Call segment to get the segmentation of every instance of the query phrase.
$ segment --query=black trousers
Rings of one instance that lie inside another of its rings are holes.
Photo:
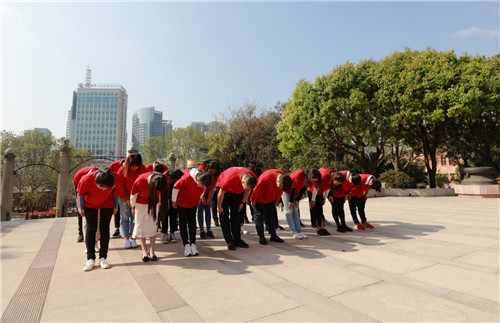
[[[120,210],[118,205],[118,209],[117,213],[115,213],[113,217],[114,219],[114,225],[115,229],[119,229],[120,227]]]
[[[254,210],[254,220],[257,232],[260,237],[264,237],[264,224],[266,221],[269,234],[272,236],[276,235],[276,221],[275,216],[277,216],[276,205],[275,201],[271,202],[272,203],[263,204],[256,202]]]
[[[211,201],[211,207],[212,217],[214,221],[214,222],[218,220],[217,205],[218,193],[219,189],[218,187],[215,191]]]
[[[337,226],[337,228],[344,227],[346,226],[345,217],[344,207],[345,197],[340,198],[333,196],[332,211],[332,215]]]
[[[323,204],[324,198],[323,194],[317,194],[316,197],[315,201],[315,205],[312,209],[310,206],[310,208],[311,226],[316,228],[317,227],[321,227],[324,223],[324,218],[325,220],[323,209]],[[312,193],[313,192],[307,191],[309,202],[309,206],[312,199]]]
[[[242,201],[243,193],[238,194],[225,192],[224,197],[222,204],[223,213],[219,215],[220,219],[220,223],[224,238],[227,244],[229,244],[232,242],[237,242],[241,241],[241,212],[238,212],[238,209]]]
[[[100,245],[99,258],[107,258],[107,254],[109,245],[110,233],[110,224],[113,211],[113,208],[99,209],[94,209],[85,207],[84,210],[87,223],[86,231],[85,236],[85,242],[87,250],[87,259],[95,259],[95,245],[96,235],[98,224],[98,212],[100,212],[100,221],[99,225],[100,235]]]
[[[168,211],[167,215],[164,221],[161,221],[161,232],[165,234],[171,232],[169,233],[174,233],[177,229],[177,221],[178,213],[176,208],[170,207]],[[170,225],[170,230],[169,228]]]
[[[356,210],[357,208],[360,217],[361,219],[361,223],[365,223],[366,221],[365,211],[366,199],[365,197],[352,197],[349,201],[349,207],[350,211],[354,224],[358,224],[359,222],[357,217]]]
[[[79,235],[83,235],[83,222],[81,214],[78,211],[78,231]]]
[[[197,207],[189,208],[185,208],[177,206],[177,210],[179,218],[179,229],[182,240],[184,245],[191,243],[196,243],[196,215]],[[188,234],[188,228],[189,230],[189,237]]]

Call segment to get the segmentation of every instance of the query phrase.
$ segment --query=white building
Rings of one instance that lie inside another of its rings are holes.
[[[73,102],[68,117],[66,137],[70,139],[70,143],[81,149],[86,149],[95,156],[105,157],[114,159],[119,158],[123,158],[127,156],[127,149],[126,145],[127,135],[126,129],[127,109],[128,96],[126,90],[120,85],[99,85],[90,83],[90,70],[87,68],[87,79],[86,84],[79,84],[78,88],[73,93]]]

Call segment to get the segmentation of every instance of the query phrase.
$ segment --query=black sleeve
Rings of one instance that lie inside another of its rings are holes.
[[[299,201],[302,197],[307,189],[307,188],[305,185],[301,190],[297,196],[297,197],[296,201]]]
[[[290,203],[294,203],[295,201],[294,194],[295,196],[294,192],[295,194],[295,188],[291,188],[290,193]]]

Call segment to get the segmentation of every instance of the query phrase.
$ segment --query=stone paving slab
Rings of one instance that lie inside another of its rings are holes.
[[[183,257],[182,243],[157,245],[158,262],[142,263],[140,248],[124,250],[122,239],[111,239],[108,260],[113,267],[105,271],[97,266],[90,272],[81,271],[85,262],[84,244],[76,243],[77,219],[73,218],[2,222],[0,232],[2,295],[1,300],[1,322],[277,322],[499,322],[499,294],[500,200],[456,197],[380,197],[368,199],[366,212],[368,219],[376,228],[339,234],[332,225],[326,226],[332,236],[318,236],[310,226],[307,204],[301,201],[301,215],[310,239],[296,240],[290,236],[283,211],[279,211],[280,224],[287,230],[277,232],[286,242],[282,244],[271,242],[265,246],[260,246],[252,222],[243,227],[250,232],[242,238],[250,244],[250,249],[227,250],[219,227],[213,228],[217,239],[197,240],[200,257]],[[331,207],[326,203],[325,218],[332,223]],[[345,210],[348,224],[353,226],[347,204]]]

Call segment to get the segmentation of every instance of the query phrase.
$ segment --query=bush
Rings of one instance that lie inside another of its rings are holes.
[[[425,171],[425,167],[415,162],[411,162],[404,170],[404,172],[412,178],[414,184],[415,183],[427,183],[424,185],[427,185],[428,179],[428,177]]]
[[[379,179],[380,181],[385,183],[386,188],[408,188],[413,186],[414,184],[413,179],[408,175],[403,172],[397,172],[397,182],[396,179],[396,171],[394,170],[388,170],[380,175]]]
[[[439,188],[444,188],[447,184],[449,188],[449,181],[447,175],[443,174],[436,174],[436,187]]]
[[[418,189],[425,189],[427,187],[427,183],[423,182],[419,183],[416,185]]]
[[[460,184],[462,180],[462,172],[461,174],[462,168],[460,167],[456,167],[455,172],[455,182],[456,184]]]

